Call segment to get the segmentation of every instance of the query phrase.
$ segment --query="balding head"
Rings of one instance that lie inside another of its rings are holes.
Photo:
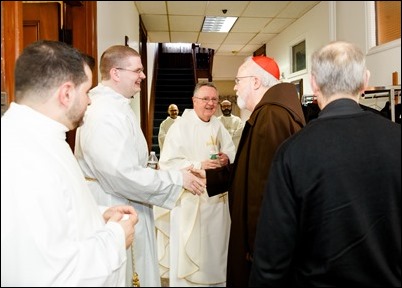
[[[173,119],[176,119],[178,115],[179,111],[178,106],[174,104],[170,104],[168,108],[168,112],[169,116]]]

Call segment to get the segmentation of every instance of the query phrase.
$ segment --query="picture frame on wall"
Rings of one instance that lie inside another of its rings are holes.
[[[301,40],[303,41],[299,42],[291,47],[291,57],[292,67],[291,65],[292,70],[291,73],[293,73],[307,69],[306,68],[306,40]]]

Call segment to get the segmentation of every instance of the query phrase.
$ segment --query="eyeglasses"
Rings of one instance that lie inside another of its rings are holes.
[[[139,74],[144,73],[144,70],[142,69],[133,70],[122,68],[116,68],[114,69],[120,70],[133,72]]]
[[[217,104],[219,100],[218,98],[208,98],[204,97],[204,98],[193,96],[193,97],[201,100],[205,103],[209,103],[211,101],[214,103],[212,104]]]
[[[239,84],[241,78],[247,78],[256,77],[254,76],[238,76],[240,77],[236,77],[235,80],[234,79],[236,85]]]

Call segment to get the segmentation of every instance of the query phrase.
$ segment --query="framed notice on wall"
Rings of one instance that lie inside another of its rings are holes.
[[[291,47],[291,57],[292,69],[291,73],[294,73],[306,69],[306,44],[305,40],[302,40],[302,41],[296,44]]]

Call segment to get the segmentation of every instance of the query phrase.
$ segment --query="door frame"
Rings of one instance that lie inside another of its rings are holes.
[[[14,75],[15,61],[21,53],[23,48],[23,9],[22,1],[1,1],[1,78],[1,91],[6,93],[6,105],[8,106],[10,102],[14,101]]]
[[[6,105],[15,100],[14,76],[15,62],[23,50],[23,1],[1,1],[1,87],[1,91],[6,93]],[[62,1],[66,10],[71,12],[72,17],[84,17],[85,21],[85,33],[78,34],[79,31],[72,31],[74,41],[73,46],[77,48],[82,52],[89,54],[97,60],[97,6],[96,1]],[[94,86],[97,84],[97,68],[93,72]]]

